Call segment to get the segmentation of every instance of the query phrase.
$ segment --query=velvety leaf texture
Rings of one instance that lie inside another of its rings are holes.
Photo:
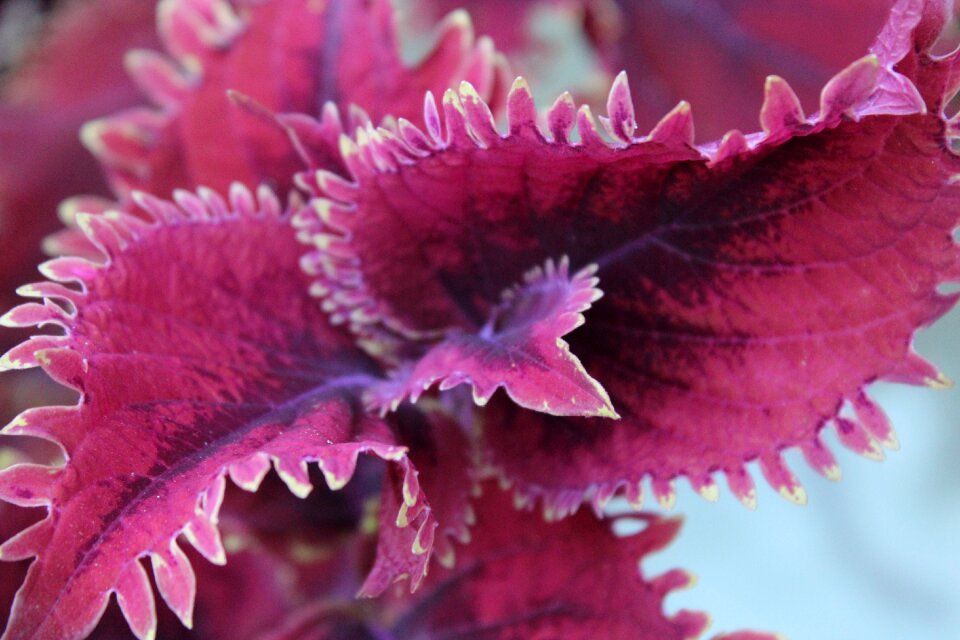
[[[599,520],[585,512],[558,524],[547,524],[537,515],[514,510],[509,495],[487,484],[483,496],[477,499],[473,540],[460,550],[455,568],[434,570],[413,598],[387,594],[378,610],[362,612],[336,605],[336,598],[318,596],[284,627],[269,637],[273,640],[291,640],[308,637],[327,638],[429,640],[452,637],[490,640],[522,638],[535,640],[605,638],[613,640],[677,640],[700,637],[709,620],[705,614],[684,610],[668,616],[663,609],[663,600],[669,593],[689,586],[694,577],[679,568],[648,579],[641,570],[640,561],[669,544],[679,529],[681,522],[644,514],[629,518],[632,524],[645,524],[640,534],[617,537],[610,531],[614,520]],[[744,633],[716,636],[716,640],[775,640],[771,633]],[[606,552],[599,558],[593,551],[601,548]]]
[[[638,501],[641,480],[649,475],[657,498],[669,505],[674,477],[684,476],[709,497],[715,493],[713,473],[724,471],[736,495],[752,504],[752,487],[742,465],[758,458],[767,480],[787,498],[803,501],[803,491],[779,456],[784,448],[800,446],[813,466],[830,477],[837,474],[831,455],[818,440],[821,429],[834,424],[845,445],[877,457],[886,423],[862,390],[876,379],[935,385],[942,379],[910,346],[913,333],[951,309],[957,296],[939,294],[938,285],[957,276],[958,251],[951,234],[958,221],[958,193],[950,178],[960,165],[947,146],[942,96],[951,93],[954,58],[934,60],[924,52],[944,22],[940,5],[902,1],[870,54],[826,83],[818,113],[802,119],[788,85],[772,78],[760,116],[767,130],[746,137],[736,131],[715,144],[693,147],[691,110],[682,103],[644,137],[634,136],[634,113],[625,75],[611,89],[603,134],[595,129],[590,113],[562,97],[552,108],[542,131],[527,86],[518,80],[508,98],[508,133],[498,133],[484,104],[467,84],[442,100],[445,125],[429,100],[425,114],[426,130],[368,130],[343,149],[355,182],[351,186],[327,178],[329,201],[321,201],[297,221],[306,233],[318,233],[320,252],[304,264],[329,295],[326,308],[362,336],[382,329],[425,340],[479,331],[506,289],[531,266],[567,254],[573,269],[594,263],[605,294],[569,339],[571,351],[608,392],[621,421],[549,417],[496,397],[482,417],[484,460],[529,498],[543,494],[548,514],[561,515],[576,508],[585,492],[602,504],[618,487]],[[569,142],[572,123],[578,123],[580,142]]]
[[[709,621],[704,614],[682,611],[669,618],[663,611],[663,597],[671,590],[691,584],[692,577],[682,571],[673,571],[649,580],[639,572],[639,560],[669,544],[679,529],[679,521],[647,517],[647,528],[638,535],[616,539],[610,531],[611,524],[585,512],[555,525],[546,523],[538,515],[513,510],[508,495],[487,486],[488,495],[477,502],[476,538],[462,551],[457,568],[435,572],[423,589],[418,603],[403,603],[405,610],[392,630],[396,637],[423,640],[453,636],[494,640],[563,638],[573,640],[603,637],[613,640],[682,639],[699,637]],[[590,549],[605,548],[603,558],[595,557]]]
[[[81,218],[81,224],[110,258],[103,267],[77,259],[56,259],[43,268],[56,281],[80,283],[79,290],[49,283],[37,286],[48,302],[21,306],[4,317],[6,324],[23,325],[51,321],[66,328],[66,337],[34,339],[5,357],[5,366],[41,365],[52,377],[82,392],[80,406],[39,409],[23,414],[6,432],[39,435],[60,442],[70,459],[63,469],[26,465],[13,466],[0,477],[3,498],[21,505],[50,505],[46,520],[7,542],[0,550],[8,560],[38,555],[18,596],[6,637],[69,638],[88,634],[114,591],[136,635],[149,638],[156,620],[149,585],[137,558],[150,556],[161,595],[187,625],[191,621],[195,587],[192,569],[174,539],[180,533],[211,561],[224,562],[216,524],[226,473],[244,488],[255,489],[272,463],[293,492],[302,496],[312,490],[305,463],[318,460],[329,485],[339,488],[351,478],[358,454],[366,451],[411,469],[387,425],[364,415],[357,395],[378,370],[329,324],[307,295],[296,265],[298,246],[276,199],[266,190],[256,197],[238,184],[229,203],[206,190],[201,197],[179,193],[180,207],[145,197],[140,204],[161,220],[151,225],[128,216]],[[413,479],[403,484],[402,502],[413,505],[419,496]],[[60,300],[76,310],[68,312],[50,301]]]
[[[648,127],[679,100],[689,100],[697,114],[698,136],[703,140],[715,139],[733,127],[749,129],[756,127],[756,105],[761,98],[764,79],[771,73],[788,78],[806,108],[815,109],[822,84],[870,46],[895,1],[891,0],[770,0],[766,2],[742,2],[738,0],[699,0],[693,3],[670,0],[617,0],[619,35],[598,42],[607,66],[615,72],[626,68],[633,83],[639,109],[638,120]]]
[[[526,30],[553,15],[590,51],[585,81],[541,111],[522,77],[507,91],[507,61],[459,9],[439,20],[417,63],[401,57],[399,10],[391,0],[146,0],[112,15],[131,32],[99,49],[99,28],[63,31],[52,60],[37,56],[7,89],[23,103],[0,123],[0,153],[37,157],[0,171],[0,234],[34,227],[4,210],[7,202],[39,203],[90,183],[63,136],[102,96],[107,110],[130,98],[112,67],[94,84],[56,64],[76,46],[81,66],[139,40],[149,4],[162,46],[127,52],[126,69],[151,103],[87,123],[80,136],[105,171],[113,196],[72,198],[60,208],[67,227],[45,246],[59,257],[39,266],[46,280],[17,289],[28,301],[1,316],[0,325],[41,331],[0,356],[0,371],[34,369],[79,398],[73,406],[45,406],[46,388],[4,384],[4,393],[34,404],[2,431],[25,441],[0,456],[1,560],[30,562],[1,640],[135,637],[421,640],[448,638],[684,640],[704,633],[705,614],[664,610],[664,597],[692,581],[684,570],[648,578],[639,562],[674,539],[680,522],[646,514],[607,518],[614,495],[639,510],[647,491],[669,508],[678,478],[715,500],[721,475],[742,503],[756,505],[752,461],[781,496],[802,503],[806,496],[781,454],[794,447],[828,479],[840,472],[821,435],[831,428],[844,446],[876,460],[898,444],[893,428],[866,388],[879,380],[941,386],[949,381],[911,348],[914,334],[956,305],[960,275],[960,160],[952,149],[960,126],[944,109],[960,86],[959,55],[930,53],[949,16],[947,0],[897,0],[872,47],[866,46],[890,0],[816,1],[789,39],[780,29],[796,18],[789,2],[578,0],[472,3],[517,62],[554,83],[545,55]],[[754,92],[753,125],[698,145],[691,103],[661,104],[675,89],[706,113],[709,135],[737,126]],[[574,102],[620,65],[601,117]],[[819,28],[830,20],[851,30],[842,44]],[[4,234],[0,267],[21,268]],[[740,631],[715,640],[771,640],[770,634]],[[692,23],[696,37],[675,36],[677,21]],[[733,79],[774,72],[744,88]],[[50,173],[64,174],[63,184],[45,190]],[[644,526],[636,536],[613,532],[631,524]],[[11,588],[25,564],[8,565]],[[447,0],[418,7],[427,17]]]
[[[429,497],[429,506],[422,502],[398,504],[406,480],[397,469],[388,470],[381,498],[378,546],[374,565],[358,592],[363,596],[380,596],[400,575],[409,574],[411,591],[415,591],[430,569],[431,552],[442,565],[450,567],[456,560],[455,540],[465,543],[471,539],[470,526],[476,518],[470,502],[476,481],[470,458],[471,451],[468,439],[452,416],[437,410],[427,412],[405,409],[399,412],[393,424],[397,437],[410,449],[409,456],[416,469],[418,485],[422,494]]]
[[[438,27],[437,45],[418,65],[410,67],[401,62],[395,42],[393,12],[389,0],[324,2],[237,0],[161,0],[157,6],[158,27],[167,54],[142,49],[128,54],[127,63],[133,77],[157,106],[135,109],[89,123],[84,130],[85,143],[105,167],[118,194],[124,195],[137,188],[166,198],[176,188],[210,187],[221,191],[237,180],[253,188],[265,180],[282,194],[291,188],[294,173],[308,161],[329,168],[339,167],[335,142],[343,126],[335,106],[363,105],[350,120],[412,115],[422,102],[423,91],[441,89],[465,77],[477,81],[490,97],[495,81],[495,56],[488,40],[475,43],[469,21],[461,12]],[[332,101],[321,120],[313,120],[324,101]],[[287,111],[305,115],[288,118],[277,117]],[[350,47],[340,46],[348,38]]]
[[[570,415],[616,417],[605,390],[588,374],[560,337],[582,324],[584,311],[603,294],[595,287],[597,280],[591,277],[593,269],[588,268],[570,277],[566,258],[557,265],[551,260],[524,275],[524,283],[504,292],[503,300],[477,335],[454,333],[432,348],[410,369],[399,372],[391,383],[380,385],[371,392],[372,401],[385,412],[389,408],[396,409],[400,401],[408,396],[414,401],[437,380],[441,380],[440,388],[444,390],[465,382],[471,384],[475,402],[484,405],[499,386],[503,386],[512,399],[522,406],[556,415]]]
[[[0,309],[4,312],[15,305],[14,289],[36,273],[32,270],[42,257],[40,246],[43,237],[57,228],[57,207],[62,199],[77,193],[106,193],[106,187],[93,159],[88,156],[77,138],[77,129],[89,118],[136,103],[137,90],[126,82],[121,58],[123,51],[132,46],[149,46],[157,40],[152,28],[153,9],[139,0],[98,0],[94,2],[67,2],[53,11],[41,28],[41,38],[30,48],[23,63],[4,78],[0,90]],[[16,334],[7,331],[0,338],[0,350],[11,347]]]

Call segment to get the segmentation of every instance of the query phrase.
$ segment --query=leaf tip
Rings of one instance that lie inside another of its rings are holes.
[[[774,75],[768,75],[765,81],[764,90],[764,98],[760,114],[760,124],[764,131],[769,134],[798,125],[804,121],[804,114],[798,97],[790,85],[781,77]]]
[[[661,508],[665,510],[672,510],[676,504],[676,493],[673,480],[664,480],[654,479],[651,483],[654,496]]]
[[[929,377],[924,380],[924,385],[932,389],[939,390],[948,390],[954,388],[955,382],[943,373],[938,371],[936,377]]]
[[[821,92],[820,105],[820,120],[827,120],[842,114],[850,114],[855,107],[866,99],[875,91],[879,78],[881,66],[879,57],[875,54],[871,53],[852,63],[831,78],[823,88]]]
[[[84,147],[93,155],[99,157],[105,148],[103,140],[103,135],[107,126],[106,119],[100,119],[90,120],[82,125],[79,131],[79,138]]]
[[[355,142],[346,134],[340,134],[338,141],[339,149],[341,155],[345,160],[359,154],[359,148]]]
[[[699,484],[694,488],[702,498],[709,502],[718,502],[720,495],[719,486],[711,480],[710,481]]]
[[[468,99],[474,103],[478,103],[482,101],[482,99],[473,84],[466,80],[461,80],[459,87],[459,93],[461,98]]]
[[[451,28],[457,28],[470,31],[472,34],[473,26],[472,19],[469,12],[465,9],[461,8],[457,8],[452,11],[443,18],[440,30],[444,31]]]
[[[0,326],[11,328],[16,328],[20,325],[15,321],[17,308],[16,307],[3,314],[0,318]]]
[[[517,76],[514,80],[509,91],[510,94],[524,93],[528,96],[533,95],[528,81],[522,76]]]
[[[636,121],[632,95],[630,89],[627,75],[625,71],[621,71],[616,77],[610,89],[607,100],[607,110],[610,126],[610,133],[623,142],[628,143],[632,140],[636,127]]]
[[[801,506],[806,505],[808,501],[807,493],[801,485],[797,484],[792,486],[783,486],[778,489],[778,492],[780,496],[794,504]]]

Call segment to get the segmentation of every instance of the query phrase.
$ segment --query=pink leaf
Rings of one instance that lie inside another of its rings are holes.
[[[27,568],[25,562],[2,562],[0,566],[0,624],[6,625],[8,612],[13,601],[17,587],[22,583]],[[9,503],[0,503],[0,538],[5,540],[21,531],[36,525],[41,516],[38,509],[21,508]],[[41,441],[26,439],[3,438],[0,442],[0,467],[7,468],[11,465],[33,459],[28,453],[32,448],[36,453],[36,445]],[[50,455],[42,455],[37,457],[50,459]],[[41,449],[40,453],[49,453]]]
[[[45,236],[58,228],[57,208],[63,199],[78,192],[106,194],[108,189],[95,160],[90,157],[77,138],[77,130],[87,119],[137,103],[137,92],[124,75],[122,52],[132,46],[154,46],[156,39],[152,27],[154,11],[150,3],[139,0],[90,0],[57,3],[47,16],[22,62],[4,75],[0,87],[0,315],[16,304],[15,287],[35,276],[34,266],[44,257],[40,247]],[[0,390],[0,423],[6,423],[26,406],[70,401],[70,395],[29,372],[8,375]],[[0,337],[0,351],[5,351],[27,337],[27,331],[4,331]],[[20,3],[21,9],[36,3]]]
[[[273,2],[210,0],[162,0],[158,7],[158,26],[167,54],[136,50],[126,57],[131,74],[157,107],[130,110],[87,124],[83,140],[106,168],[117,193],[126,197],[134,188],[166,197],[176,188],[195,188],[200,184],[224,191],[233,180],[252,187],[266,181],[283,193],[292,187],[292,176],[307,163],[318,161],[326,168],[336,169],[336,138],[344,126],[333,104],[321,122],[311,118],[326,100],[346,108],[356,102],[378,121],[387,114],[413,116],[426,89],[440,90],[464,76],[486,86],[485,95],[491,97],[497,80],[495,55],[488,41],[475,42],[469,22],[462,14],[440,25],[438,43],[417,65],[409,66],[401,60],[396,43],[393,8],[389,0],[307,3],[300,0],[280,0]],[[303,112],[303,117],[277,118],[283,112]],[[349,38],[350,47],[338,45]]]
[[[372,401],[384,411],[395,408],[408,396],[414,403],[422,392],[438,381],[442,390],[466,383],[472,385],[475,403],[485,405],[497,388],[502,386],[514,402],[527,408],[555,415],[569,415],[617,417],[603,388],[589,375],[561,337],[583,324],[583,313],[602,295],[589,267],[570,277],[568,263],[565,257],[557,265],[551,260],[525,274],[522,284],[503,292],[503,300],[480,331],[475,334],[453,333],[434,346],[410,368],[401,369],[391,382],[376,386],[371,391]]]
[[[362,610],[351,610],[334,597],[318,595],[272,635],[269,640],[290,640],[307,637],[352,637],[441,638],[456,637],[504,640],[513,638],[583,640],[602,637],[612,640],[682,640],[700,637],[709,620],[704,613],[685,610],[669,615],[664,612],[663,600],[673,592],[691,586],[694,576],[678,568],[654,577],[645,576],[640,562],[670,544],[680,527],[679,520],[643,514],[617,520],[618,525],[643,527],[639,533],[623,536],[612,533],[612,520],[601,520],[585,513],[560,523],[548,524],[536,515],[515,510],[507,495],[486,484],[483,497],[478,498],[473,541],[460,549],[454,567],[434,570],[413,598],[393,591]],[[743,632],[715,639],[776,640],[773,634]]]
[[[156,40],[152,32],[153,8],[139,0],[94,0],[62,3],[45,19],[39,39],[29,48],[24,62],[4,76],[0,97],[0,275],[0,310],[5,311],[15,303],[14,288],[34,274],[32,268],[42,257],[40,241],[57,227],[57,205],[65,198],[78,192],[105,193],[107,189],[96,165],[77,139],[77,129],[89,118],[136,103],[137,91],[127,82],[121,60],[123,52],[131,46],[152,46]],[[0,349],[8,349],[17,336],[9,331],[0,339]]]
[[[615,72],[625,68],[634,82],[641,126],[649,126],[663,111],[682,99],[689,101],[697,115],[698,136],[703,140],[712,139],[735,127],[749,132],[757,128],[756,107],[765,78],[775,73],[789,81],[805,110],[815,110],[822,85],[834,74],[863,53],[880,28],[894,0],[813,0],[801,3],[784,0],[760,2],[740,2],[736,0],[701,0],[691,3],[668,0],[617,0],[619,17],[606,16],[594,9],[595,16],[614,23],[620,29],[594,31],[595,41],[607,67]]]
[[[703,141],[717,138],[735,127],[749,132],[757,129],[756,107],[765,79],[776,73],[787,79],[799,97],[797,104],[814,111],[822,84],[851,61],[862,55],[881,27],[895,0],[812,0],[800,3],[789,0],[752,1],[730,0],[540,0],[520,3],[506,0],[421,0],[409,3],[414,22],[426,22],[455,7],[465,7],[473,17],[478,33],[492,37],[498,48],[508,54],[512,64],[542,92],[568,90],[595,108],[603,105],[603,89],[613,75],[626,69],[634,83],[640,127],[649,128],[678,101],[687,100],[698,114],[698,135]]]
[[[457,556],[452,540],[468,542],[471,538],[469,528],[475,516],[469,500],[475,481],[473,474],[468,440],[457,423],[450,417],[438,411],[427,413],[405,408],[394,417],[399,440],[409,448],[416,478],[412,480],[398,467],[388,471],[381,497],[380,524],[375,563],[358,592],[362,597],[380,596],[400,575],[409,576],[410,592],[415,591],[431,569],[430,560],[433,553],[444,566],[451,566]],[[418,485],[420,493],[415,497],[403,488]]]
[[[382,466],[371,460],[358,466],[357,477],[343,490],[333,491],[321,485],[307,500],[296,500],[274,476],[266,478],[263,486],[255,495],[228,487],[221,515],[221,527],[231,548],[226,566],[216,566],[201,562],[196,563],[198,586],[194,637],[209,638],[264,639],[277,629],[296,621],[302,609],[337,598],[347,601],[352,598],[359,585],[369,549],[368,539],[358,534],[364,515],[364,503],[376,495],[377,484]]]
[[[641,533],[619,537],[611,533],[611,523],[584,513],[560,523],[546,524],[539,516],[514,510],[507,495],[487,484],[484,497],[478,500],[474,541],[460,552],[456,566],[431,574],[415,601],[393,603],[403,614],[392,629],[397,637],[443,637],[454,635],[502,640],[512,638],[585,640],[600,637],[615,640],[678,640],[698,638],[709,623],[706,614],[684,610],[668,616],[663,609],[663,600],[670,592],[690,586],[694,579],[688,572],[676,569],[648,579],[640,568],[640,561],[670,544],[680,528],[680,521],[647,515],[624,519],[646,523]],[[773,640],[773,634],[754,634],[756,640]]]
[[[186,625],[190,625],[195,594],[194,572],[174,539],[181,533],[202,553],[219,563],[224,558],[216,528],[226,473],[260,459],[273,463],[283,481],[299,496],[313,488],[302,469],[315,460],[330,487],[341,488],[353,476],[358,454],[366,452],[395,463],[409,475],[415,475],[388,425],[364,415],[358,396],[377,374],[377,367],[354,348],[349,338],[334,331],[306,293],[305,279],[297,270],[298,245],[276,198],[267,189],[254,196],[237,184],[228,203],[209,191],[192,200],[181,195],[184,208],[145,197],[139,203],[159,220],[150,224],[129,216],[79,218],[91,241],[105,251],[105,265],[60,259],[49,263],[46,270],[76,287],[70,298],[51,292],[46,305],[22,306],[3,318],[7,323],[54,322],[66,330],[62,345],[39,345],[34,357],[50,376],[82,393],[79,406],[37,409],[25,413],[7,428],[8,433],[39,435],[62,445],[68,460],[62,469],[15,465],[0,478],[2,497],[24,504],[49,504],[48,518],[6,543],[0,550],[9,559],[37,556],[17,597],[5,637],[78,638],[90,632],[114,591],[137,635],[151,637],[156,620],[136,563],[150,555],[160,594]],[[404,494],[419,499],[416,486],[401,486]]]
[[[477,333],[499,304],[499,296],[531,263],[566,254],[575,269],[595,262],[605,293],[584,326],[569,338],[571,349],[609,393],[621,422],[549,417],[495,399],[482,417],[484,461],[517,484],[521,501],[543,496],[548,514],[570,513],[584,493],[605,497],[618,489],[639,500],[641,480],[650,475],[657,499],[672,504],[674,477],[684,474],[711,496],[713,473],[725,471],[748,504],[752,493],[739,472],[748,460],[764,459],[767,479],[786,497],[801,502],[805,495],[778,455],[794,445],[816,450],[819,431],[854,412],[866,384],[878,380],[940,385],[941,375],[911,350],[912,335],[953,307],[957,294],[940,294],[938,287],[957,275],[960,253],[951,235],[960,220],[954,176],[960,165],[950,149],[940,107],[952,87],[955,58],[933,59],[924,52],[926,34],[943,24],[937,4],[902,0],[872,54],[842,70],[823,90],[821,111],[801,122],[782,84],[769,101],[768,132],[692,147],[690,111],[680,104],[646,136],[607,144],[595,130],[588,110],[578,112],[581,144],[552,140],[535,126],[529,89],[518,81],[508,99],[508,134],[491,136],[486,128],[475,131],[464,105],[476,101],[469,89],[443,99],[444,129],[428,104],[425,115],[431,135],[407,133],[408,147],[395,149],[369,133],[342,146],[354,178],[353,189],[337,188],[335,200],[320,199],[295,221],[320,250],[304,262],[318,290],[329,292],[331,318],[348,322],[360,337],[393,333],[428,341],[456,332]],[[619,137],[630,129],[629,94],[620,80],[611,92],[609,129]],[[561,99],[547,129],[566,131],[570,110]],[[865,453],[876,451],[860,434],[848,442]],[[835,475],[828,456],[815,455],[817,469]],[[895,43],[913,32],[912,47]],[[874,431],[884,432],[883,421],[872,420]]]
[[[638,571],[641,558],[668,545],[679,529],[679,521],[647,517],[647,527],[641,534],[618,539],[611,534],[610,524],[585,513],[557,524],[546,524],[537,515],[515,511],[506,495],[487,485],[487,495],[477,502],[477,522],[474,541],[460,552],[456,566],[431,575],[416,602],[395,604],[406,610],[395,630],[399,637],[433,636],[455,633],[493,638],[592,638],[681,639],[698,637],[707,623],[707,616],[681,614],[672,620],[663,612],[662,601],[667,592],[656,589],[657,579],[649,580]],[[606,552],[599,557],[588,550],[601,548]],[[584,566],[574,558],[591,558]]]

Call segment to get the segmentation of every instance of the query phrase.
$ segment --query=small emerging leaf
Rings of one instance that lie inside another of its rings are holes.
[[[568,415],[617,417],[605,390],[585,370],[561,337],[583,324],[583,313],[601,296],[593,269],[587,268],[570,277],[568,261],[564,258],[557,265],[551,260],[524,275],[524,283],[506,291],[500,304],[477,334],[454,332],[433,347],[409,369],[399,371],[392,382],[374,387],[371,392],[375,404],[386,410],[397,406],[402,399],[409,396],[414,403],[422,392],[439,380],[441,390],[465,383],[472,385],[474,401],[484,406],[497,388],[502,386],[514,402],[529,409],[555,415]]]

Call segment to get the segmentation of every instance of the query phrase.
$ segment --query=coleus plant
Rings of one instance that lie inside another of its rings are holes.
[[[13,419],[5,434],[40,437],[60,445],[65,462],[21,461],[0,474],[0,497],[13,506],[46,508],[45,515],[0,545],[3,560],[33,559],[13,604],[4,638],[115,637],[110,616],[95,630],[113,595],[133,635],[151,639],[164,622],[153,587],[179,619],[201,637],[340,638],[693,638],[707,627],[703,613],[664,613],[664,595],[691,582],[680,569],[651,579],[638,570],[638,560],[669,543],[679,523],[656,515],[619,516],[646,525],[638,536],[615,536],[605,507],[617,495],[639,509],[647,486],[660,505],[671,506],[678,478],[714,498],[719,477],[749,507],[757,498],[747,464],[757,459],[764,478],[789,500],[805,499],[781,453],[798,447],[815,470],[835,478],[838,466],[820,436],[831,427],[845,445],[870,457],[897,443],[890,423],[864,390],[876,379],[943,386],[946,378],[911,350],[912,336],[956,303],[940,286],[960,279],[954,124],[943,111],[957,87],[956,56],[930,53],[951,12],[943,0],[899,0],[870,50],[827,81],[810,116],[785,79],[767,78],[756,133],[733,131],[698,145],[689,104],[682,102],[641,136],[626,74],[615,77],[602,118],[564,94],[541,114],[524,79],[509,80],[508,62],[488,38],[475,38],[465,13],[455,11],[438,26],[435,47],[414,65],[399,55],[393,4],[384,0],[160,0],[156,18],[164,52],[129,52],[126,66],[153,103],[88,123],[81,136],[105,169],[114,197],[76,200],[66,207],[68,228],[46,242],[60,256],[41,265],[46,281],[19,288],[22,295],[42,299],[9,310],[4,325],[60,327],[22,342],[0,359],[3,369],[39,368],[80,395],[76,406],[38,406]],[[268,475],[271,466],[290,492],[311,501],[291,508]],[[229,561],[222,574],[210,571],[187,546],[216,565]],[[741,632],[717,637],[744,640],[768,635]],[[229,485],[258,493],[242,500]]]

